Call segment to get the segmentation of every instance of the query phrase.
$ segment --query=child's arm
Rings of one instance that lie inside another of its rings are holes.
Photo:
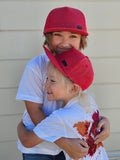
[[[63,149],[71,158],[77,159],[81,158],[87,154],[89,148],[85,141],[83,141],[77,138],[78,139],[72,138],[64,138],[66,137],[66,133],[64,127],[63,128],[64,122],[61,121],[61,119],[59,119],[57,115],[53,113],[54,114],[52,114],[36,126],[33,131],[30,131],[25,128],[25,127],[21,122],[18,126],[18,136],[24,146],[29,148],[34,146],[44,141],[43,140],[43,139],[48,140],[48,141],[56,143],[59,147]]]
[[[107,138],[109,137],[110,133],[110,124],[109,120],[105,117],[102,116],[100,122],[98,123],[98,127],[97,128],[103,131],[99,132],[101,133],[99,134],[95,137],[95,143],[98,144],[98,143],[103,141]]]
[[[63,137],[54,142],[56,144],[66,152],[72,159],[77,159],[75,160],[82,158],[88,154],[89,147],[88,147],[87,143],[79,138],[65,138]]]
[[[44,140],[39,138],[34,132],[27,129],[25,127],[22,121],[18,124],[17,129],[18,136],[21,142],[25,147],[30,148],[44,141]]]
[[[88,146],[85,141],[80,140],[82,139],[74,138],[65,138],[63,137],[55,141],[55,145],[56,144],[66,152],[70,157],[74,159],[78,159],[84,157],[88,152],[88,148],[89,150]],[[25,128],[24,123],[23,125],[22,120],[18,125],[17,129],[18,133],[18,136],[23,145],[28,148],[32,147],[44,141],[44,140],[38,137],[34,132],[29,130]]]
[[[26,108],[31,118],[32,122],[36,125],[40,122],[42,121],[40,120],[44,120],[42,119],[46,118],[46,115],[43,113],[42,108],[43,105],[41,104],[28,101],[24,101],[25,103]]]

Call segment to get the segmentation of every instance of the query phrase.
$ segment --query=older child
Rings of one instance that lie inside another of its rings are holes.
[[[51,114],[55,110],[61,107],[61,101],[48,101],[44,86],[46,78],[46,70],[47,64],[49,60],[45,54],[43,54],[33,59],[28,63],[24,72],[21,80],[16,98],[24,101],[26,106],[26,110],[23,116],[23,121],[26,127],[31,130],[43,119]],[[59,8],[54,8],[48,15],[45,25],[44,29],[45,41],[45,45],[49,48],[51,52],[58,54],[68,50],[72,48],[79,50],[83,49],[87,46],[86,39],[87,35],[88,35],[86,26],[85,17],[83,13],[80,10],[68,7],[63,7]],[[61,138],[57,143],[57,145],[64,149],[71,157],[75,158],[79,158],[87,153],[88,148],[84,142],[80,140]],[[32,154],[44,154],[51,153],[52,145],[51,143],[47,144],[46,143],[29,149],[24,147],[19,140],[18,145],[19,150],[25,155]],[[109,122],[107,119],[103,118],[99,124],[99,128],[103,127],[103,131],[96,137],[96,143],[107,138],[109,134]],[[59,152],[53,149],[53,154],[58,154]],[[25,160],[28,158],[23,158]],[[47,149],[44,148],[47,146]],[[71,147],[68,146],[71,145]]]
[[[47,54],[52,63],[50,62],[48,63],[47,72],[47,80],[45,84],[45,88],[47,89],[47,97],[48,101],[59,100],[63,101],[63,108],[55,111],[48,117],[40,123],[31,131],[24,131],[23,136],[21,140],[24,144],[24,140],[25,138],[25,145],[36,145],[44,140],[54,142],[58,140],[62,137],[76,138],[80,138],[87,142],[89,147],[88,154],[80,160],[108,160],[108,158],[102,143],[96,144],[94,142],[94,137],[100,132],[97,128],[97,125],[100,119],[99,111],[97,106],[94,100],[89,96],[85,93],[83,91],[89,87],[92,83],[94,74],[93,70],[92,65],[88,57],[84,56],[81,52],[73,48],[63,53],[53,56],[50,51],[45,48]],[[66,159],[71,159],[67,155]]]

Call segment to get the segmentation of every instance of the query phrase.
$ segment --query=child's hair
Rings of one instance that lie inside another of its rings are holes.
[[[77,94],[76,92],[76,97],[78,98],[80,106],[85,110],[88,112],[90,112],[90,106],[92,105],[88,94],[85,92],[84,93],[80,87],[79,86],[79,90]],[[47,67],[47,71],[49,67],[50,68],[51,65],[56,71],[57,72],[61,75],[62,79],[62,80],[67,86],[67,93],[69,93],[69,84],[73,84],[73,83],[70,79],[57,69],[57,67],[50,61],[49,60]]]
[[[63,82],[67,85],[67,92],[69,89],[69,84],[73,83],[70,79],[57,69],[57,68],[50,60],[47,65],[47,70],[52,66],[55,70],[54,74],[59,73],[60,74],[62,79],[60,80]],[[56,76],[57,78],[57,75]]]
[[[47,17],[45,24],[43,33],[45,34],[48,33],[58,31],[68,31],[76,33],[83,35],[88,36],[87,28],[86,23],[85,15],[79,10],[74,8],[68,7],[58,7],[60,8],[56,8],[52,10],[51,10]]]
[[[60,8],[56,8],[52,10],[51,10],[47,17],[45,24],[43,33],[45,36],[45,40],[44,45],[46,45],[50,50],[51,51],[50,43],[51,41],[51,36],[53,32],[58,31],[67,31],[79,34],[81,35],[80,50],[85,48],[87,45],[87,38],[88,34],[87,29],[85,15],[79,10],[75,8],[67,7],[58,7]]]
[[[52,53],[51,48],[51,42],[52,32],[44,34],[45,38],[44,45],[46,45]],[[79,47],[80,50],[84,49],[83,50],[87,47],[87,36],[83,35],[81,35],[81,39]]]

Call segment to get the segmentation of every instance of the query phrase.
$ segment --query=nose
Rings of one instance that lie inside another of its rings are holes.
[[[45,81],[44,85],[47,90],[49,86],[48,80],[46,80],[46,83]]]
[[[44,84],[44,85],[46,89],[48,85],[47,84],[47,80]]]
[[[61,48],[70,48],[70,43],[68,38],[64,37],[63,38],[61,42]]]

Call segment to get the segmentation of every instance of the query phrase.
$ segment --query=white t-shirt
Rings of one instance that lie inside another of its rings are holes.
[[[95,135],[94,136],[97,123],[96,125],[94,122],[99,121],[99,112],[96,104],[92,97],[89,97],[92,103],[92,106],[89,113],[85,111],[85,107],[86,107],[82,102],[79,106],[78,100],[79,99],[75,98],[68,102],[66,106],[65,107],[55,111],[48,117],[39,123],[33,130],[36,135],[41,138],[48,141],[53,142],[62,137],[76,138],[80,138],[83,139],[92,145],[91,140]],[[97,150],[93,153],[91,153],[91,151],[93,148],[89,151],[89,153],[86,157],[79,159],[82,160],[108,160],[108,158],[104,148],[102,144],[96,149]],[[69,160],[71,159],[67,154],[67,160]]]
[[[27,65],[24,72],[22,77],[20,83],[16,97],[16,99],[21,100],[25,100],[29,101],[43,104],[43,111],[47,116],[49,115],[55,110],[61,107],[62,105],[63,104],[59,101],[47,101],[47,96],[44,84],[46,80],[47,64],[49,60],[45,53],[43,54],[38,56],[32,59]],[[50,154],[54,155],[58,154],[61,150],[56,144],[49,142],[43,142],[35,147],[29,148],[24,147],[18,139],[18,149],[23,153],[33,153],[46,154]],[[32,130],[35,126],[31,120],[31,119],[27,111],[26,109],[23,115],[23,121],[27,129]]]

